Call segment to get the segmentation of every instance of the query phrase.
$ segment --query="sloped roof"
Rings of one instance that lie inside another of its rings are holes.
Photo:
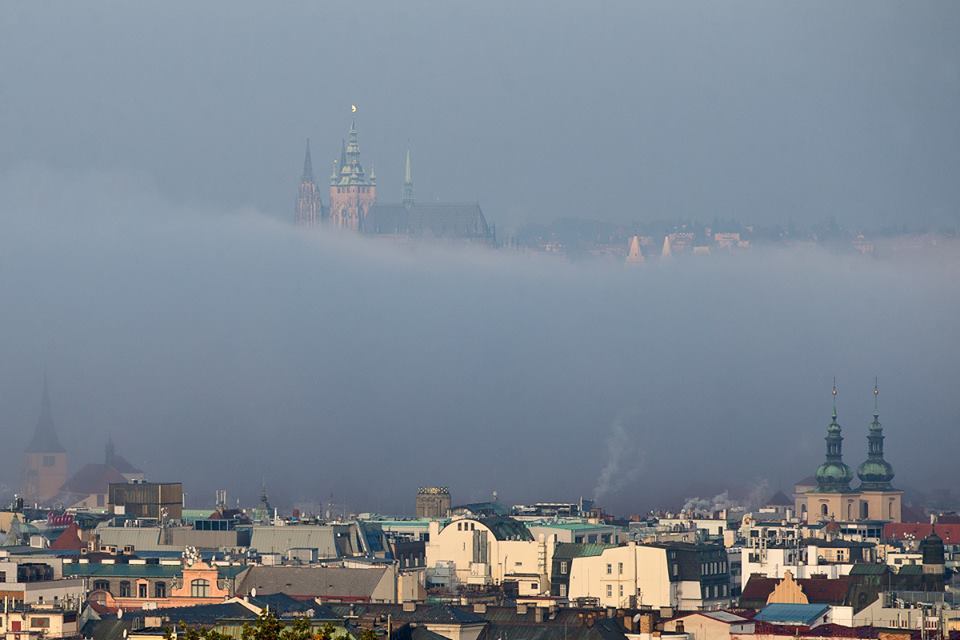
[[[796,580],[811,603],[840,605],[844,604],[848,596],[851,580],[849,576],[842,576],[838,578],[804,578]],[[754,575],[749,578],[742,592],[741,597],[741,602],[765,602],[780,581],[780,579]]]
[[[909,537],[917,540],[921,540],[929,535],[935,529],[939,537],[947,544],[960,544],[960,524],[940,524],[932,525],[928,523],[888,523],[884,525],[883,535],[886,540],[902,540]]]
[[[189,625],[204,624],[214,624],[223,620],[255,620],[259,616],[250,609],[237,602],[179,607],[162,608],[150,613],[151,616],[155,615],[160,616],[174,624],[181,622]]]
[[[298,597],[345,598],[370,598],[382,579],[386,568],[365,568],[361,569],[337,567],[305,566],[253,566],[243,577],[237,591],[241,594],[248,594],[254,588],[262,595],[284,593]]]
[[[489,517],[478,519],[482,524],[491,530],[497,540],[524,540],[529,541],[534,539],[532,534],[525,524],[513,518],[507,517]]]
[[[136,467],[121,455],[114,453],[110,457],[109,464],[118,471],[123,474],[140,474],[144,472]]]
[[[578,557],[589,557],[601,555],[605,549],[611,548],[617,546],[612,544],[586,543],[587,544],[571,543],[558,543],[555,548],[554,555],[554,559],[570,559]]]
[[[394,622],[402,624],[410,622],[448,624],[481,624],[485,622],[485,618],[466,608],[445,604],[417,605],[414,611],[404,611],[402,605],[365,603],[347,606],[335,604],[328,605],[333,611],[341,615],[347,615],[352,607],[355,615],[361,618],[373,618],[383,615],[389,614]]]
[[[758,621],[786,624],[793,624],[811,626],[829,611],[829,606],[822,604],[768,604],[753,618]]]
[[[127,479],[116,468],[103,464],[87,464],[71,477],[61,488],[61,493],[87,496],[93,494],[107,494],[111,483],[126,483]]]
[[[446,238],[486,239],[491,236],[490,229],[479,205],[475,203],[416,203],[410,207],[397,203],[377,203],[370,208],[364,221],[364,232],[374,234],[397,234]]]
[[[52,550],[72,550],[77,551],[83,548],[83,543],[80,536],[80,528],[76,522],[72,522],[48,547]]]
[[[792,506],[794,503],[779,489],[767,502],[767,506]]]

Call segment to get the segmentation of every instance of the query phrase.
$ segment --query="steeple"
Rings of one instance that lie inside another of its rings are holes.
[[[112,438],[112,434],[108,434],[108,436],[105,448],[105,463],[107,466],[111,466],[116,456],[115,451],[115,447]]]
[[[40,413],[37,424],[32,438],[26,450],[27,453],[61,453],[65,451],[58,438],[52,416],[47,377],[44,371]]]
[[[304,162],[304,166],[302,178],[303,181],[308,181],[312,182],[314,178],[313,176],[311,152],[310,149],[310,141],[307,137],[306,144],[306,148]]]
[[[858,469],[857,474],[861,482],[861,490],[892,490],[891,482],[895,474],[891,465],[884,458],[882,425],[879,421],[879,407],[878,400],[879,392],[877,379],[873,390],[875,407],[874,408],[873,420],[869,428],[868,437],[868,458]]]
[[[404,180],[402,194],[402,202],[405,207],[412,207],[414,203],[414,191],[412,173],[412,168],[411,153],[408,147],[406,153],[404,171]]]
[[[827,428],[826,443],[826,453],[825,462],[820,465],[816,471],[817,487],[817,492],[846,492],[850,490],[849,484],[852,479],[852,473],[850,469],[842,460],[842,430],[837,420],[836,400],[838,393],[835,379],[832,390],[833,400],[833,408],[832,419]]]

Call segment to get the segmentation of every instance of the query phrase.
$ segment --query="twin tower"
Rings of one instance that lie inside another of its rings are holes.
[[[868,458],[856,469],[860,484],[858,488],[850,488],[854,473],[842,460],[842,430],[837,420],[836,401],[837,389],[835,384],[833,388],[834,404],[832,419],[827,428],[825,461],[818,467],[815,476],[815,484],[798,484],[796,494],[797,510],[801,519],[807,522],[834,520],[849,522],[878,521],[901,522],[902,492],[892,486],[894,471],[892,465],[884,459],[883,441],[884,437],[879,418],[878,399],[879,391],[876,384],[873,389],[875,409],[868,433]]]

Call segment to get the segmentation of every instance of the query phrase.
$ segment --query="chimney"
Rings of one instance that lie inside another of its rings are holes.
[[[622,621],[623,623],[623,627],[626,633],[634,633],[633,617],[628,613],[623,615]]]
[[[517,607],[516,612],[518,616],[522,616],[521,615],[525,616],[528,612],[528,608],[526,604],[518,604]]]
[[[477,614],[485,614],[487,610],[487,605],[484,603],[475,603],[473,606],[473,612]]]
[[[643,633],[648,634],[654,632],[654,618],[652,614],[647,613],[645,614],[641,614],[640,619],[639,631],[643,634]]]
[[[538,624],[542,624],[544,620],[544,614],[545,608],[538,606],[534,608],[534,622]]]
[[[610,619],[614,618],[616,615],[616,609],[617,608],[608,606],[607,608],[606,606],[606,617]]]
[[[402,605],[402,612],[414,612],[416,609],[416,602],[404,602]]]

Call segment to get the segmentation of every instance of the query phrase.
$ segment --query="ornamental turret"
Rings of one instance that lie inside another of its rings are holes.
[[[878,491],[884,491],[893,489],[891,483],[894,476],[894,471],[892,465],[884,459],[884,437],[881,424],[879,420],[878,398],[879,392],[877,383],[874,388],[875,407],[872,422],[869,428],[868,438],[868,458],[859,466],[857,474],[861,482],[861,490]]]
[[[832,392],[834,399],[832,419],[827,428],[826,443],[826,459],[816,470],[817,492],[850,492],[850,483],[853,478],[851,470],[842,460],[842,430],[837,420],[836,400],[837,394],[837,388],[835,383]]]

